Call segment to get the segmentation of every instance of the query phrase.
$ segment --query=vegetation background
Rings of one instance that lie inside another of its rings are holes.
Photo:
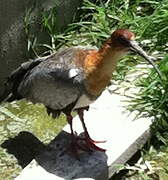
[[[156,57],[157,63],[163,77],[161,81],[153,69],[146,66],[144,75],[134,81],[135,85],[140,88],[140,92],[131,99],[128,109],[132,112],[135,108],[139,113],[139,116],[144,116],[153,118],[152,131],[153,135],[149,144],[145,146],[138,161],[133,165],[127,164],[121,168],[124,175],[115,178],[122,179],[159,180],[168,180],[168,102],[168,0],[84,0],[83,5],[78,11],[73,23],[64,28],[63,33],[58,30],[57,20],[55,17],[56,7],[41,13],[41,30],[45,32],[48,37],[48,41],[44,43],[39,43],[39,40],[32,31],[33,18],[30,10],[25,17],[25,31],[27,35],[27,48],[30,58],[34,58],[52,53],[60,48],[79,45],[88,46],[95,46],[100,47],[103,41],[117,28],[127,28],[135,32],[137,39],[148,53]],[[9,104],[4,104],[0,106],[0,128],[1,134],[0,141],[2,142],[9,137],[16,135],[19,131],[24,130],[30,131],[46,143],[57,134],[65,123],[63,115],[58,122],[53,121],[51,117],[48,118],[47,114],[41,113],[45,111],[43,106],[35,106],[30,103],[26,103],[22,101]],[[0,152],[0,175],[2,179],[12,179],[20,172],[20,167],[16,165],[14,158],[1,149]],[[125,81],[125,75],[133,69],[136,69],[136,64],[145,64],[140,57],[133,55],[129,55],[120,61],[114,77],[119,82]],[[50,128],[50,132],[46,130]]]

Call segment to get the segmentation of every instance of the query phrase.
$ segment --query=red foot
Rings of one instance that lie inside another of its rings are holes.
[[[83,139],[85,142],[85,146],[90,149],[93,149],[98,151],[105,152],[106,150],[95,145],[95,143],[102,143],[106,141],[95,141],[90,138],[85,138]]]
[[[91,137],[87,134],[85,134],[85,137],[77,137],[76,141],[77,139],[78,141],[78,145],[80,142],[80,146],[81,144],[84,148],[85,146],[85,149],[94,150],[105,152],[106,150],[95,145],[95,143],[104,143],[107,141],[96,141],[90,138]]]
[[[95,145],[95,142],[102,143],[106,141],[95,141],[90,138],[85,138],[74,136],[72,137],[72,141],[70,147],[71,148],[68,148],[75,156],[78,160],[79,159],[78,155],[80,150],[83,151],[91,153],[93,150],[102,151],[100,152],[105,152],[106,150]]]

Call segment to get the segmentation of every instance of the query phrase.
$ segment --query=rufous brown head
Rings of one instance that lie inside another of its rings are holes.
[[[150,56],[148,56],[146,52],[141,48],[135,40],[135,34],[129,30],[127,29],[117,29],[117,30],[113,32],[110,39],[111,39],[111,46],[114,48],[119,49],[127,51],[131,51],[141,56],[151,64],[155,69],[159,75],[160,77],[161,75],[161,74],[159,70],[153,61],[154,58]]]

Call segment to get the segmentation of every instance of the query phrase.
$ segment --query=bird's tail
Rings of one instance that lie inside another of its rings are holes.
[[[12,90],[12,86],[8,81],[8,79],[6,83],[5,81],[5,85],[4,90],[1,96],[0,97],[0,103],[4,101],[4,102],[8,102],[8,98],[9,100],[11,96],[12,98],[12,93],[11,95]]]
[[[3,92],[1,96],[0,97],[0,103],[4,101],[5,102],[12,102],[10,101],[21,99],[21,96],[17,93],[17,89],[25,74],[36,66],[47,58],[43,58],[45,57],[34,60],[31,60],[23,63],[15,70],[10,74],[5,83],[5,87]]]

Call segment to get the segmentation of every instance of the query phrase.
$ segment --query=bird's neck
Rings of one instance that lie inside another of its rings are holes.
[[[99,95],[105,88],[107,86],[111,83],[110,82],[112,75],[113,72],[116,68],[117,63],[123,54],[120,49],[113,48],[107,43],[105,43],[99,51],[92,53],[87,56],[85,60],[85,72],[87,81],[86,82],[86,87],[89,93],[90,93],[94,95]]]

